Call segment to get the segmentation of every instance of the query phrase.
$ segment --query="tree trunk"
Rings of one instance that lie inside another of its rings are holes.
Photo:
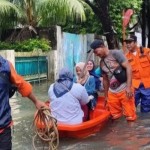
[[[150,1],[148,1],[147,4],[147,20],[148,34],[148,43],[147,47],[150,48]]]
[[[96,14],[100,20],[102,24],[104,32],[104,34],[106,37],[108,44],[109,49],[114,49],[116,46],[115,33],[114,35],[113,27],[110,16],[109,15],[109,9],[108,11],[109,1],[107,0],[100,0],[102,1],[97,0],[97,4],[99,9],[99,12],[100,13]]]
[[[91,2],[90,2],[87,0],[86,0],[87,4],[89,4],[93,10],[93,11],[98,18],[102,24],[102,29],[103,27],[104,34],[106,37],[109,49],[115,49],[117,47],[116,44],[117,43],[115,37],[114,30],[113,32],[113,27],[111,19],[109,15],[109,9],[108,11],[109,4],[109,0],[95,0],[95,5],[91,4]]]
[[[146,34],[146,7],[145,6],[146,0],[143,0],[142,9],[141,11],[142,15],[141,13],[142,17],[142,22],[141,26],[142,30],[142,46],[145,47],[146,45],[146,36],[145,38]]]

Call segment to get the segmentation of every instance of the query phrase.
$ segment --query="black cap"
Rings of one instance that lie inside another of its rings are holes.
[[[130,41],[138,42],[137,41],[137,37],[135,35],[131,35],[129,36],[124,40],[125,42]]]
[[[101,39],[99,40],[95,40],[91,43],[90,47],[93,49],[99,48],[100,46],[104,45],[104,41]]]

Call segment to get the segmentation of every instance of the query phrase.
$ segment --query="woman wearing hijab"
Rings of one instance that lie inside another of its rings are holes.
[[[50,97],[50,108],[53,116],[57,119],[58,123],[67,124],[78,124],[83,122],[84,113],[83,112],[81,108],[81,105],[85,105],[89,102],[88,97],[88,95],[85,88],[79,84],[73,82],[73,74],[66,68],[64,68],[60,70],[59,74],[59,78],[56,82],[51,85],[48,91],[49,99]]]
[[[96,105],[97,95],[95,85],[95,81],[94,77],[90,75],[87,69],[87,67],[85,67],[85,63],[84,62],[80,62],[76,64],[76,71],[77,77],[76,82],[82,84],[80,85],[84,86],[89,96],[90,101],[91,100],[89,104],[88,105],[89,108],[93,110],[94,110],[94,109]]]
[[[95,86],[97,91],[100,91],[101,89],[101,79],[100,81],[101,72],[100,68],[95,69],[95,64],[93,60],[89,60],[87,64],[87,70],[88,70],[90,75],[92,75],[95,79]]]

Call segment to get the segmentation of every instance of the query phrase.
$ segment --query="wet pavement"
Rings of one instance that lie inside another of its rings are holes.
[[[60,143],[59,150],[150,150],[150,113],[143,114],[138,111],[138,118],[136,122],[129,122],[129,123],[123,118],[113,122],[110,120],[107,125],[102,131],[84,139],[74,139],[70,138],[60,139]],[[13,138],[13,150],[33,150],[32,143],[32,138],[34,134],[32,126],[34,111],[35,113],[35,108],[31,101],[26,98],[23,98],[19,95],[12,99],[10,101],[12,107],[12,111],[14,123],[14,129],[12,134]],[[44,101],[48,99],[47,90],[48,92],[49,84],[51,83],[43,83],[39,84],[34,84],[33,86],[35,95],[39,98],[39,99]],[[43,148],[44,144],[39,141],[37,141],[38,145],[38,149],[36,150],[46,150],[47,148],[48,147]]]

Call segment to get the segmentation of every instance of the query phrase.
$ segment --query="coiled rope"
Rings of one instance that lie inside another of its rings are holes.
[[[35,134],[33,137],[33,146],[34,150],[38,150],[37,149],[35,145],[35,141],[38,136],[42,141],[47,142],[48,142],[49,146],[49,150],[57,150],[59,145],[59,136],[57,126],[57,121],[51,114],[50,110],[45,108],[42,108],[38,110],[33,122],[33,123]],[[40,123],[40,128],[38,127],[37,126],[38,123]]]

